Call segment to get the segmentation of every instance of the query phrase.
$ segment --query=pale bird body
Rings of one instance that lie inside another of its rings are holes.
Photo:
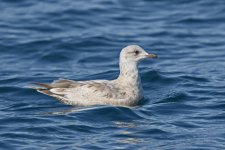
[[[73,105],[85,106],[94,105],[111,105],[132,106],[137,105],[143,97],[143,91],[140,78],[138,71],[138,64],[140,60],[147,58],[156,58],[157,56],[153,54],[149,54],[145,51],[139,46],[135,45],[131,45],[122,49],[120,56],[120,74],[118,78],[114,80],[96,80],[82,81],[62,80],[58,80],[53,82],[49,84],[39,83],[33,83],[39,86],[33,88],[37,90],[37,91],[46,94],[55,98],[66,104]]]

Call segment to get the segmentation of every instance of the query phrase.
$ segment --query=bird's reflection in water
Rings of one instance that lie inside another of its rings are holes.
[[[83,106],[77,107],[72,107],[71,109],[71,107],[64,109],[57,110],[53,112],[49,112],[44,114],[47,115],[63,115],[73,113],[87,111],[102,109],[105,109],[113,107],[117,109],[119,109],[115,106],[99,105],[97,106],[92,106],[86,107],[88,106],[82,107]],[[126,108],[137,108],[135,107],[121,106],[119,107]]]
[[[121,129],[117,134],[116,132],[116,136],[120,138],[119,139],[117,142],[123,144],[137,144],[141,142],[139,138],[136,137],[134,133],[134,129],[138,127],[137,126],[134,122],[128,122],[116,121],[114,122],[117,127]]]
[[[108,106],[100,106],[102,107],[97,106],[95,107],[75,107],[64,109],[59,110],[52,112],[45,113],[45,115],[64,115],[72,113],[76,113],[77,111],[77,113],[85,111],[93,110],[106,107]]]
[[[138,129],[137,124],[136,124],[131,120],[129,121],[112,121],[114,127],[115,126],[117,128],[115,133],[114,136],[116,139],[116,143],[121,144],[139,144],[141,141],[141,139],[136,136],[135,133],[135,129]],[[85,111],[91,111],[93,110],[111,107],[112,106],[98,106],[94,107],[74,107],[56,111],[52,112],[45,113],[44,115],[67,115],[71,113],[81,113]],[[118,145],[115,147],[120,148],[120,146]]]

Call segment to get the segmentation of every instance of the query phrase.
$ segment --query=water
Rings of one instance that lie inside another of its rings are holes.
[[[145,0],[135,1],[105,0],[79,1],[67,0],[59,1],[47,0],[43,1],[15,0],[2,0],[0,4],[0,120],[0,149],[118,149],[177,149],[181,150],[194,149],[225,149],[225,40],[225,0],[173,0],[169,1],[157,0],[149,1]],[[132,108],[109,106],[81,107],[67,106],[49,97],[30,89],[22,88],[32,82],[48,82],[61,78],[76,80],[101,79],[115,79],[118,75],[118,58],[120,49],[130,44],[139,44],[150,52],[159,54],[159,59],[142,62],[139,67],[144,89],[145,99],[142,105]]]

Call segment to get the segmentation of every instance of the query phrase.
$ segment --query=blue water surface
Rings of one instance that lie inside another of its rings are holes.
[[[176,150],[225,149],[225,1],[221,0],[112,0],[38,0],[1,0],[0,5],[0,114],[0,149],[52,150],[73,149],[143,149]],[[50,82],[60,78],[76,80],[103,79],[114,79],[119,75],[118,61],[119,53],[122,48],[131,44],[136,44],[140,45],[150,52],[158,54],[160,59],[141,62],[139,67],[145,96],[143,104],[133,108],[109,106],[79,107],[65,105],[52,98],[25,87],[31,82]]]

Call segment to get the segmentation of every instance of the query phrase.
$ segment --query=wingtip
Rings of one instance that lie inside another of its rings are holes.
[[[38,89],[39,88],[40,90],[40,88],[44,89],[42,88],[46,89],[50,89],[52,87],[48,84],[37,82],[33,82],[30,84],[34,84],[39,86],[40,87],[35,87],[33,88]]]

